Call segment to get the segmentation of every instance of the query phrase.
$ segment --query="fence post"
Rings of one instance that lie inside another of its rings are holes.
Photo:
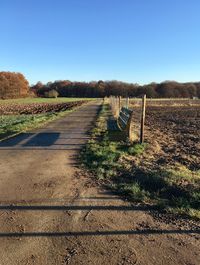
[[[116,95],[115,100],[116,113],[116,117],[120,116],[119,115],[119,108],[118,110],[119,106],[119,101],[117,96]]]
[[[116,95],[114,98],[114,116],[117,116],[117,104]]]
[[[116,96],[112,96],[112,108],[113,114],[116,118],[118,115],[118,98]]]
[[[121,106],[121,96],[119,96],[119,106],[118,104],[119,108],[119,112],[120,114]]]
[[[140,143],[142,144],[144,141],[144,129],[145,119],[146,103],[146,95],[144,95],[142,99],[142,110],[141,123],[140,138]]]
[[[129,97],[126,97],[126,107],[128,110],[129,106]]]

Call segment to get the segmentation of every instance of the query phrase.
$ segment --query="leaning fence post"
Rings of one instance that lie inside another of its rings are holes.
[[[142,144],[144,141],[144,129],[145,119],[146,103],[146,95],[144,95],[142,99],[142,108],[141,123],[140,138],[140,143]]]

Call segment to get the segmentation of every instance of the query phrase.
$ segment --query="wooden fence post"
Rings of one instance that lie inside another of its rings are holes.
[[[126,100],[126,107],[128,110],[129,106],[129,97],[127,97]]]
[[[117,96],[115,98],[116,102],[115,100],[116,108],[116,117],[120,116],[119,115],[119,108],[118,110],[119,106],[119,100]]]
[[[145,119],[146,103],[146,95],[144,95],[142,99],[142,108],[141,123],[140,138],[140,143],[142,144],[144,141],[144,129]]]
[[[120,114],[121,106],[121,96],[119,96],[119,106],[118,104],[119,108],[119,112]]]
[[[113,115],[117,116],[118,115],[118,111],[117,110],[118,104],[116,96],[114,98],[114,112],[115,114]]]
[[[118,100],[116,96],[114,96],[112,97],[113,105],[113,114],[116,118],[118,115]]]

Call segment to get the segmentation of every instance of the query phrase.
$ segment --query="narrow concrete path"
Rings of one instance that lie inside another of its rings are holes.
[[[61,188],[67,177],[73,175],[75,170],[74,163],[76,163],[74,157],[87,141],[89,137],[88,133],[91,129],[95,120],[100,107],[98,103],[94,104],[94,103],[82,107],[60,119],[50,123],[43,128],[25,133],[23,133],[15,137],[0,143],[0,166],[1,170],[0,185],[0,199],[1,203],[5,201],[7,204],[14,203],[24,200],[27,201],[52,197],[52,190],[55,194],[56,189],[48,189],[48,187],[58,186],[57,184],[60,180]],[[57,191],[58,196],[62,196],[61,192]],[[68,182],[68,187],[72,184]]]
[[[175,224],[166,224],[154,219],[147,208],[127,203],[108,191],[98,186],[83,172],[77,166],[76,157],[79,153],[80,149],[87,141],[89,137],[88,132],[92,127],[100,106],[98,102],[82,107],[65,117],[51,123],[44,128],[34,131],[22,134],[9,140],[0,143],[0,265],[28,265],[33,264],[41,265],[70,264],[74,265],[85,264],[122,265],[138,264],[142,265],[191,264],[195,265],[200,264],[199,249],[199,236],[197,229],[184,226],[179,227]]]
[[[0,205],[9,207],[0,210],[0,265],[5,264],[37,264],[55,264],[63,258],[57,254],[52,258],[55,246],[52,245],[51,238],[37,238],[21,239],[18,237],[12,238],[13,233],[18,233],[46,231],[58,231],[68,228],[63,228],[61,218],[67,219],[67,223],[73,223],[70,215],[63,211],[32,211],[31,206],[40,205],[72,205],[73,200],[78,196],[78,180],[75,176],[78,170],[76,167],[76,157],[82,147],[88,140],[90,131],[96,119],[96,116],[100,108],[99,102],[86,105],[60,119],[50,123],[43,128],[23,133],[15,137],[0,143]],[[20,211],[10,210],[10,205],[30,206],[29,211]],[[5,233],[10,233],[6,238]],[[60,254],[59,246],[57,250]]]

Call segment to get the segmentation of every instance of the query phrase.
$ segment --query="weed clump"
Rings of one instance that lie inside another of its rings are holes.
[[[130,155],[135,155],[133,156],[138,155],[139,155],[143,153],[147,145],[146,143],[142,144],[134,144],[134,145],[129,147],[128,150],[128,154]]]

